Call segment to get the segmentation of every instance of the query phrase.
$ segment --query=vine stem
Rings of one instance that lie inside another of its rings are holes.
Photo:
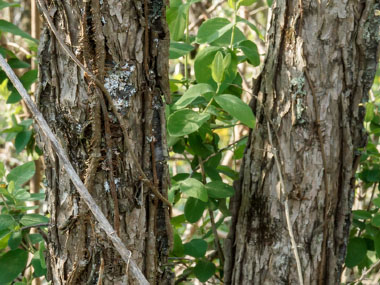
[[[274,148],[272,138],[270,125],[268,119],[267,122],[267,128],[269,140],[270,144],[272,148],[272,152],[274,156],[276,167],[279,175],[281,187],[281,192],[284,197],[285,218],[286,218],[287,225],[288,231],[291,241],[294,256],[296,261],[298,276],[300,284],[300,285],[304,284],[302,272],[302,268],[299,256],[297,244],[295,240],[290,217],[289,205],[288,201],[288,197],[285,186],[280,165],[279,160],[277,153],[277,150]]]
[[[185,41],[188,45],[189,41],[189,14],[190,6],[187,10],[185,23],[186,27]],[[188,54],[185,55],[184,71],[184,75],[186,82],[186,88],[188,88]]]
[[[212,231],[214,235],[215,241],[214,239],[215,244],[218,254],[220,260],[220,264],[223,269],[224,263],[224,256],[223,252],[219,238],[215,222],[213,211],[208,207],[208,210],[210,218],[211,223]],[[206,184],[206,176],[202,159],[199,155],[198,157],[199,163],[201,171],[203,184]]]
[[[206,108],[201,112],[202,114],[206,112],[206,111],[212,103],[214,99],[214,97],[218,94],[221,84],[222,83],[217,83],[217,89],[215,93],[210,100],[206,106]]]
[[[233,46],[235,35],[236,19],[237,13],[236,2],[235,4],[233,16],[233,23],[231,36],[230,47],[232,50]]]

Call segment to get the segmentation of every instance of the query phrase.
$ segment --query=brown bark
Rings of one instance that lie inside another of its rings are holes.
[[[133,141],[133,149],[128,149],[118,120],[100,90],[65,53],[48,28],[44,30],[39,48],[40,70],[39,86],[36,100],[47,121],[56,133],[70,157],[71,161],[92,195],[127,247],[133,253],[132,257],[144,272],[151,284],[167,284],[171,282],[170,268],[164,268],[170,247],[169,211],[143,182],[137,166],[131,156],[133,151],[145,173],[166,197],[168,177],[164,114],[164,103],[161,96],[168,93],[168,33],[165,21],[165,5],[161,0],[153,1],[57,1],[51,0],[47,4],[56,27],[66,43],[89,70],[98,76],[110,93],[119,112],[127,124],[129,139]],[[48,277],[55,284],[136,284],[135,280],[127,273],[127,265],[121,259],[104,233],[98,227],[96,222],[65,174],[55,154],[45,144],[46,174],[48,185],[48,200],[51,223],[49,230],[48,257]]]
[[[267,55],[262,73],[255,82],[253,99],[251,105],[257,117],[257,127],[251,132],[242,168],[240,181],[236,185],[237,194],[231,204],[232,213],[231,230],[226,243],[225,284],[299,284],[295,260],[286,224],[284,210],[284,199],[289,200],[291,222],[300,255],[304,284],[339,284],[342,266],[345,257],[354,191],[354,175],[358,162],[358,148],[366,144],[366,136],[362,126],[365,110],[361,103],[365,102],[375,74],[379,47],[380,17],[375,16],[375,10],[379,10],[380,2],[372,0],[364,1],[349,0],[345,1],[278,0],[274,3],[269,30]],[[273,157],[273,148],[277,149],[284,179],[286,197],[280,194],[279,176]],[[268,140],[267,122],[269,118],[274,142],[272,147]]]

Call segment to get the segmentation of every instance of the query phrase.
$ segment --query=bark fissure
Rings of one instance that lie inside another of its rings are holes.
[[[279,185],[278,171],[274,166],[271,147],[278,149],[282,172],[289,199],[290,217],[299,251],[305,284],[338,284],[344,259],[350,223],[354,184],[354,175],[358,162],[357,149],[366,143],[362,125],[365,109],[359,104],[365,101],[376,70],[379,41],[379,18],[374,15],[380,1],[319,1],[277,0],[273,6],[273,13],[268,32],[268,46],[263,70],[254,86],[254,97],[251,104],[257,120],[256,128],[251,132],[239,181],[235,186],[237,193],[231,202],[232,224],[226,243],[225,284],[298,284],[297,270],[286,225],[283,206],[278,197]],[[270,145],[266,131],[267,115],[273,124],[274,146]]]
[[[169,227],[169,212],[166,208],[166,191],[168,175],[164,148],[166,144],[162,133],[166,132],[160,113],[164,106],[161,98],[168,90],[167,64],[168,56],[168,37],[165,20],[165,6],[161,5],[152,19],[156,33],[152,32],[152,22],[145,26],[143,8],[148,1],[135,1],[131,4],[112,1],[84,1],[72,2],[51,0],[48,8],[53,12],[55,25],[68,45],[91,73],[85,74],[68,56],[46,30],[38,53],[46,55],[40,68],[40,86],[38,94],[41,109],[59,136],[77,170],[82,176],[105,215],[114,222],[114,226],[127,247],[133,251],[132,257],[154,284],[171,282],[171,271],[161,267],[166,261],[170,248]],[[106,284],[133,284],[137,281],[126,273],[127,265],[121,260],[106,236],[92,220],[88,210],[81,199],[74,192],[67,177],[63,174],[51,176],[48,180],[50,189],[56,183],[56,193],[48,191],[49,211],[53,214],[49,238],[50,276],[55,284],[95,284],[99,282]],[[57,161],[56,166],[51,172],[62,172],[61,168],[54,154],[45,148],[49,161]],[[154,43],[159,52],[155,54],[150,47]],[[147,143],[147,138],[157,138],[153,144]],[[150,105],[145,99],[149,96],[153,97]],[[156,128],[146,128],[146,121]],[[64,225],[60,231],[53,230],[60,225]],[[154,185],[154,195],[148,189]],[[143,54],[147,44],[149,53]],[[102,97],[106,91],[106,101]],[[154,241],[149,248],[149,241]]]

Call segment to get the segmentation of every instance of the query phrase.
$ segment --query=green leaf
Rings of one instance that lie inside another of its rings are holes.
[[[233,25],[233,23],[232,23],[227,20],[223,18],[215,18],[207,20],[203,23],[199,29],[196,40],[199,44],[211,43],[220,38],[228,32],[231,32]]]
[[[30,194],[30,197],[28,201],[33,201],[44,200],[45,198],[45,193],[34,193]]]
[[[189,197],[186,202],[184,210],[184,215],[187,221],[191,223],[194,223],[198,221],[202,216],[207,204],[204,202],[198,199],[191,197]]]
[[[31,263],[34,269],[33,277],[40,277],[45,275],[47,271],[47,269],[42,267],[41,263],[41,259],[44,259],[44,256],[41,257],[39,251],[36,251],[33,256]]]
[[[235,9],[236,7],[236,0],[228,0],[228,5],[231,7],[229,8]]]
[[[366,105],[365,123],[366,122],[372,121],[372,120],[374,117],[374,110],[375,106],[372,102],[368,102]]]
[[[188,243],[184,244],[184,253],[187,255],[189,255],[196,258],[201,258],[205,256],[207,250],[208,244],[207,246],[207,242],[202,239],[193,239]]]
[[[16,200],[23,201],[29,200],[30,196],[30,193],[24,189],[23,188],[19,188],[17,189],[16,189],[14,193],[14,197]]]
[[[180,191],[190,197],[193,197],[198,199],[204,202],[208,202],[208,197],[206,189],[203,183],[202,183],[196,179],[192,178],[189,178],[180,182],[179,183],[180,187]]]
[[[30,36],[30,35],[26,33],[20,29],[15,25],[9,22],[4,20],[0,20],[0,31],[5,32],[6,32],[23,37],[24,38],[31,40],[37,43],[38,43],[38,41]]]
[[[273,0],[267,0],[267,4],[270,8],[272,6]]]
[[[170,220],[171,224],[175,227],[179,227],[183,225],[182,224],[186,222],[186,220],[184,214],[182,214],[171,218]]]
[[[193,50],[194,50],[194,47],[192,45],[182,42],[176,42],[172,41],[170,42],[169,55],[169,59],[177,59],[187,54]]]
[[[28,252],[25,251],[20,249],[16,249],[16,250],[9,251],[0,257],[0,268],[7,269],[2,271],[0,275],[0,283],[6,283],[11,282],[23,271],[26,266],[28,257]]]
[[[197,55],[194,62],[194,70],[196,79],[198,83],[205,83],[210,84],[216,91],[217,83],[213,80],[212,75],[211,67],[216,53],[222,49],[215,47],[207,47],[200,51]],[[236,56],[232,51],[228,51],[231,55],[231,62],[227,69],[224,72],[224,79],[219,91],[221,92],[227,88],[234,80],[237,76],[237,67],[238,61]]]
[[[193,133],[189,135],[188,139],[188,143],[190,147],[190,149],[188,149],[189,152],[194,155],[200,155],[203,159],[212,154],[213,152],[210,145],[203,142],[201,136],[198,134],[200,133]]]
[[[10,128],[6,129],[0,132],[3,133],[18,133],[24,130],[24,127],[18,124]]]
[[[237,143],[237,144],[234,151],[234,159],[239,159],[243,158],[247,143],[248,139],[246,136],[246,138]]]
[[[28,131],[23,131],[17,134],[16,138],[15,139],[15,143],[16,153],[20,153],[26,146],[29,142],[30,139],[32,135],[32,131],[26,130]]]
[[[212,80],[211,71],[211,65],[214,59],[216,53],[221,50],[219,47],[208,47],[198,52],[198,53],[195,59],[194,66],[195,76],[198,83],[209,83],[210,79],[216,88],[216,83]]]
[[[254,128],[255,124],[255,119],[252,111],[250,107],[239,98],[235,96],[227,94],[223,94],[225,95],[220,95],[215,97],[215,101],[228,113],[243,123],[251,128]]]
[[[375,235],[374,240],[374,245],[376,254],[379,259],[380,255],[380,232],[379,232]]]
[[[365,229],[366,233],[372,237],[373,238],[380,232],[378,228],[368,223],[368,224],[365,225]]]
[[[7,182],[14,181],[16,189],[20,187],[34,176],[35,172],[35,165],[34,161],[30,161],[20,166],[14,167],[11,171],[7,176]]]
[[[363,210],[354,210],[353,213],[353,217],[357,219],[368,219],[372,218],[372,214],[370,212]]]
[[[8,246],[13,250],[17,249],[20,244],[22,239],[22,235],[21,231],[16,231],[18,232],[13,232],[9,240],[8,241]]]
[[[24,126],[26,128],[28,128],[33,124],[34,120],[32,119],[27,119],[23,120],[18,124]]]
[[[37,80],[38,75],[38,71],[36,70],[29,70],[20,77],[20,80],[26,90],[30,90],[29,89],[33,83]],[[17,90],[13,87],[11,95],[8,98],[6,103],[9,104],[13,104],[19,102],[22,98],[19,94]]]
[[[5,58],[9,57],[12,58],[16,58],[16,55],[11,51],[5,48],[0,46],[0,54]],[[3,77],[6,78],[6,74],[5,73],[1,74],[5,76]]]
[[[260,58],[256,44],[249,40],[246,40],[239,43],[237,47],[241,49],[244,54],[247,58],[249,63],[250,63],[254,66],[259,66],[260,64]]]
[[[201,260],[199,261],[198,261],[193,271],[195,275],[200,282],[205,282],[211,277],[215,274],[216,268],[216,266],[211,262]]]
[[[232,169],[228,167],[223,165],[219,165],[217,168],[218,171],[229,177],[233,180],[237,180],[239,177],[239,176],[238,172],[237,172]]]
[[[0,10],[5,8],[8,7],[20,7],[20,4],[18,3],[10,3],[0,0]]]
[[[229,53],[227,53],[223,60],[223,68],[224,70],[228,68],[231,63],[231,54]]]
[[[260,39],[264,39],[263,35],[261,33],[257,27],[249,21],[239,16],[236,17],[237,22],[241,22],[244,23],[249,26],[252,30],[256,32]]]
[[[167,126],[169,134],[174,137],[183,136],[189,134],[198,130],[202,125],[204,123],[209,119],[209,114],[200,114],[189,109],[180,110],[175,112],[169,116]]]
[[[224,198],[231,197],[234,195],[235,191],[233,187],[221,181],[213,181],[206,184],[205,187],[207,189],[208,195],[211,198]]]
[[[372,220],[372,224],[375,226],[380,227],[380,214],[377,214]]]
[[[199,28],[196,40],[197,43],[201,44],[208,43],[215,46],[225,47],[230,44],[233,25],[228,19],[224,18],[213,18],[204,22]],[[246,39],[244,35],[239,28],[235,27],[234,44],[238,42],[242,41]]]
[[[212,70],[212,77],[215,82],[220,84],[222,82],[224,73],[223,56],[221,52],[219,50],[216,54],[212,63],[211,72]]]
[[[20,221],[21,224],[25,226],[31,226],[43,223],[47,223],[49,222],[49,218],[46,218],[48,217],[37,214],[27,214],[23,215]]]
[[[355,237],[350,239],[347,248],[347,253],[345,263],[348,268],[352,268],[362,262],[366,256],[367,250],[367,246],[365,240],[361,238]]]
[[[32,245],[33,244],[40,243],[38,242],[44,241],[42,236],[39,234],[29,234],[29,238]]]
[[[372,202],[374,205],[380,208],[380,197],[378,197],[374,199],[373,198]]]
[[[14,181],[10,181],[7,188],[8,192],[12,194],[13,193],[15,189],[15,185]]]
[[[236,4],[238,4],[238,8],[241,6],[249,6],[256,2],[256,0],[241,0]]]
[[[45,261],[46,257],[44,253],[46,251],[45,242],[43,241],[42,240],[39,244],[39,249],[40,257],[41,267],[45,269],[47,268],[46,265]]]
[[[9,229],[13,228],[16,224],[16,223],[14,219],[11,215],[7,214],[1,214],[0,217],[0,231],[7,229]]]
[[[214,93],[215,91],[211,85],[203,83],[198,83],[198,84],[191,86],[180,98],[174,105],[178,108],[181,109],[192,103],[195,99],[205,94],[210,93]]]
[[[380,180],[380,169],[376,168],[372,168],[374,169],[363,169],[363,171],[358,175],[360,179],[366,182],[370,183],[375,182],[379,182]]]
[[[11,66],[11,68],[15,69],[22,68],[30,68],[30,64],[28,64],[28,63],[18,59],[19,58],[10,58],[12,59],[8,59],[7,63]]]
[[[5,249],[7,247],[9,238],[10,238],[12,231],[13,230],[7,229],[3,229],[5,230],[0,230],[0,250],[3,249]]]
[[[227,206],[227,202],[226,199],[219,199],[218,204],[218,208],[222,213],[223,215],[227,217],[227,216],[231,216],[231,214]]]
[[[3,162],[0,162],[0,178],[2,178],[5,174],[5,168]]]
[[[179,233],[175,233],[174,236],[173,248],[172,253],[175,256],[180,257],[184,255],[184,247],[182,243],[181,237],[177,234]]]
[[[199,0],[193,1],[195,0],[193,0],[183,4],[181,0],[171,0],[169,8],[167,10],[166,16],[168,25],[169,27],[171,40],[178,41],[182,39],[184,35],[184,32],[186,28],[186,16],[188,12],[188,10],[191,4],[195,3],[201,1]]]

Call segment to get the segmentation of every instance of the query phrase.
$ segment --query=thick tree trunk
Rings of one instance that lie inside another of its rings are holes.
[[[47,4],[51,16],[61,36],[83,64],[99,78],[111,95],[115,106],[127,125],[129,139],[133,142],[132,150],[128,148],[120,123],[100,90],[65,53],[52,33],[46,28],[42,36],[39,51],[40,84],[37,94],[37,101],[45,117],[69,155],[74,166],[95,199],[125,244],[133,252],[132,256],[152,284],[171,284],[171,270],[164,267],[170,249],[169,218],[168,208],[152,192],[144,181],[132,153],[134,153],[144,172],[155,186],[165,197],[169,178],[166,162],[167,155],[166,148],[163,94],[168,94],[168,53],[169,39],[165,19],[165,5],[162,0],[120,1],[111,0],[63,1],[49,0]],[[135,284],[136,280],[127,271],[128,265],[123,262],[104,233],[99,228],[88,208],[77,193],[55,155],[46,144],[44,148],[47,168],[46,173],[48,185],[48,205],[51,222],[49,229],[48,256],[49,278],[56,284]]]
[[[299,284],[296,264],[285,218],[284,203],[288,198],[291,222],[300,257],[304,284],[339,284],[342,266],[345,257],[354,191],[354,174],[357,167],[359,154],[356,150],[366,144],[366,136],[362,124],[365,111],[362,103],[366,101],[375,74],[378,53],[380,17],[375,15],[375,10],[380,10],[380,1],[369,0],[365,1],[349,0],[343,1],[277,0],[274,4],[269,30],[267,56],[263,71],[255,83],[252,107],[257,117],[257,127],[251,133],[242,168],[240,181],[236,184],[237,194],[231,204],[233,215],[230,234],[226,242],[226,254],[225,277],[226,284]],[[285,195],[280,194],[280,181],[273,153],[277,150],[285,186]],[[267,124],[268,118],[273,139],[273,146],[269,142]]]

